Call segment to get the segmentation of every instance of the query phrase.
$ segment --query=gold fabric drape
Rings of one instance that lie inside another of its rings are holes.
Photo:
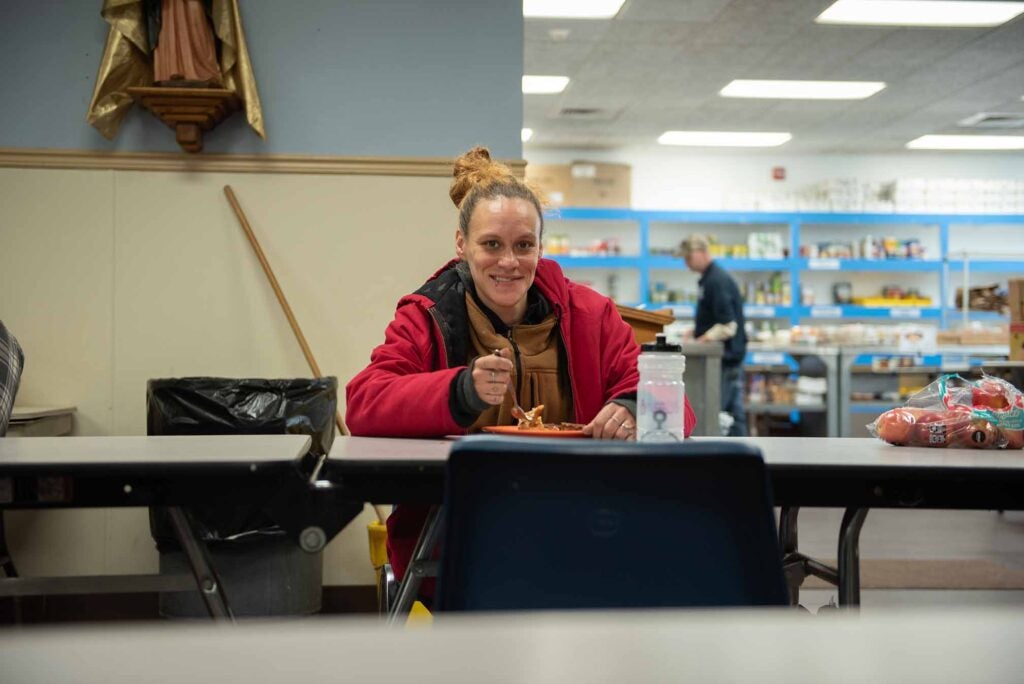
[[[153,70],[142,0],[104,0],[101,15],[110,27],[103,55],[98,69],[95,88],[86,119],[105,137],[112,140],[133,102],[126,88],[151,86],[153,82]],[[233,91],[242,101],[248,123],[261,138],[265,138],[262,110],[243,31],[237,0],[212,0],[212,21],[215,35],[221,41],[220,68],[225,88]]]

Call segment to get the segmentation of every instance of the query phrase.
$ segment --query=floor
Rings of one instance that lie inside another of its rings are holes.
[[[861,533],[861,559],[985,559],[1001,563],[1013,568],[1024,569],[1024,512],[949,511],[876,509],[869,513]],[[863,608],[919,606],[1024,605],[1024,590],[973,591],[899,590],[874,590],[864,589],[861,596]],[[842,516],[842,509],[801,509],[799,517],[799,547],[802,552],[817,558],[835,558],[837,533]],[[837,600],[836,590],[816,590],[800,591],[800,603],[813,613]]]

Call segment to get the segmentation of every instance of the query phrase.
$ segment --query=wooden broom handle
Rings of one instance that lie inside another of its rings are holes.
[[[293,313],[266,257],[231,187],[226,185],[224,192],[238,220],[257,256],[276,296],[297,339],[314,377],[323,377],[320,369]],[[335,418],[340,435],[344,436],[348,434],[339,410],[336,410]]]

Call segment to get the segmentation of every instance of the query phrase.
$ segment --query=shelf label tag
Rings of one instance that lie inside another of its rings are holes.
[[[772,318],[776,316],[776,310],[774,306],[753,305],[749,305],[744,308],[746,316],[753,318]]]
[[[894,307],[890,309],[890,316],[893,318],[920,319],[922,315],[921,309],[916,307]]]
[[[822,318],[841,318],[843,314],[841,307],[837,306],[811,306],[810,313],[811,317]]]
[[[943,353],[941,359],[940,369],[945,372],[954,371],[965,371],[969,370],[969,361],[966,355],[961,353]]]
[[[840,260],[835,258],[812,258],[808,260],[808,268],[811,270],[840,270]]]
[[[750,353],[750,360],[752,365],[787,365],[785,361],[785,357],[783,352],[773,352],[758,351]]]

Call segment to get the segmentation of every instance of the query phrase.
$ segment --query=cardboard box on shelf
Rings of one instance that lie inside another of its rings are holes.
[[[937,330],[934,326],[922,324],[923,325],[912,325],[900,326],[897,333],[898,337],[897,348],[900,351],[915,351],[920,352],[929,351],[933,351],[937,345]]]
[[[1008,333],[1006,326],[992,326],[990,327],[966,327],[949,330],[939,331],[936,340],[938,345],[967,345],[971,346],[986,345],[1001,345],[1006,343]]]
[[[575,162],[571,165],[572,187],[570,199],[573,206],[590,207],[625,208],[631,206],[631,166],[623,164]]]
[[[1005,327],[994,327],[977,329],[971,328],[965,328],[960,330],[960,344],[965,345],[992,345],[1003,344],[1006,339],[1006,331]]]
[[[1014,322],[1024,322],[1024,278],[1010,278],[1008,284],[1008,302],[1010,310],[1010,319]]]
[[[1024,321],[1013,321],[1009,327],[1009,359],[1013,361],[1024,361]]]
[[[543,192],[546,196],[547,201],[552,207],[565,206],[572,189],[572,179],[569,165],[549,165],[527,164],[524,178]]]
[[[630,165],[589,162],[575,162],[567,165],[549,165],[527,164],[525,179],[537,186],[547,195],[550,206],[598,207],[605,208],[628,208],[631,204],[631,169]]]

